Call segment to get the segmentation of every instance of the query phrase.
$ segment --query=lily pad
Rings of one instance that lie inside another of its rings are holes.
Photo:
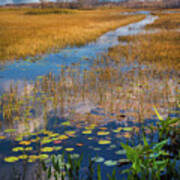
[[[66,135],[61,135],[59,136],[58,137],[59,140],[64,140],[70,138]]]
[[[38,158],[39,160],[39,156],[37,155],[30,155],[28,161],[29,162],[31,163],[36,161]]]
[[[60,135],[57,133],[52,133],[48,135],[50,136],[48,137],[56,137]]]
[[[102,157],[94,157],[91,159],[97,163],[99,163],[104,162],[104,158]]]
[[[113,144],[111,146],[110,144],[110,149],[113,149],[117,147],[115,146],[117,145]]]
[[[65,135],[66,134],[69,136],[71,136],[75,134],[77,132],[73,131],[65,131]]]
[[[76,146],[82,147],[84,145],[81,143],[77,143]]]
[[[56,144],[61,144],[63,142],[60,140],[54,140],[53,143]]]
[[[95,151],[100,151],[102,149],[100,148],[96,147],[92,149]]]
[[[113,133],[118,133],[124,128],[120,127],[111,131],[115,132]]]
[[[115,154],[120,155],[125,155],[126,153],[126,151],[124,150],[119,150],[115,152]]]
[[[22,145],[27,145],[31,144],[31,141],[20,141],[19,144]]]
[[[47,144],[52,142],[53,140],[48,138],[44,138],[43,140],[42,138],[41,144]]]
[[[74,151],[74,148],[65,148],[65,151],[72,152],[70,151]]]
[[[131,136],[132,135],[128,132],[126,132],[122,135],[126,138],[130,138]]]
[[[47,159],[49,156],[48,154],[40,154],[39,157],[41,160]]]
[[[105,127],[100,127],[99,129],[103,130],[107,130],[107,128]]]
[[[92,137],[88,137],[88,140],[93,140],[93,138]]]
[[[98,144],[99,143],[100,145],[104,145],[109,144],[112,142],[109,140],[99,140]]]
[[[103,163],[107,166],[113,166],[117,165],[117,161],[109,160],[108,160]]]
[[[96,133],[98,134],[97,135],[101,136],[108,135],[110,133],[107,131],[100,131]]]
[[[24,151],[24,148],[22,147],[16,147],[11,150],[14,152]]]
[[[33,147],[27,147],[26,146],[25,151],[32,151],[33,149]]]
[[[66,121],[60,124],[63,126],[71,126],[71,123],[68,121]]]
[[[38,137],[34,138],[36,139],[31,139],[31,142],[35,143],[33,142],[37,142],[41,139]],[[41,142],[42,144],[42,141]]]
[[[124,127],[123,130],[126,131],[132,131],[134,129],[131,127]]]
[[[20,158],[18,159],[24,160],[28,158],[28,155],[24,154],[17,157]]]
[[[98,125],[94,124],[90,124],[92,125],[85,127],[86,130],[92,130]]]
[[[7,157],[3,160],[6,162],[11,163],[16,162],[20,159],[19,158],[14,156],[10,156],[8,157]]]
[[[52,152],[54,150],[53,147],[45,147],[40,149],[42,150],[40,151],[45,152]]]
[[[55,146],[53,147],[55,151],[58,151],[62,149],[62,146]]]
[[[92,131],[90,130],[86,130],[81,133],[83,134],[92,134]]]

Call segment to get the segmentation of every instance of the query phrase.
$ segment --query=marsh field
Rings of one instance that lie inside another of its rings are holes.
[[[100,7],[88,10],[51,8],[38,9],[28,8],[0,8],[0,180],[78,180],[119,180],[123,179],[136,180],[143,179],[156,180],[180,180],[180,9],[129,9],[121,7]]]

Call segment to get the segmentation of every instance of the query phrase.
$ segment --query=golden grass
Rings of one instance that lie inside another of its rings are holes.
[[[159,19],[158,19],[152,24],[147,25],[147,28],[154,28],[169,29],[176,29],[180,28],[180,10],[179,13],[172,13],[172,14],[170,13],[166,14],[162,13],[164,14],[158,14],[160,13],[156,14],[159,16]]]
[[[5,60],[19,58],[23,58],[57,50],[66,46],[81,45],[96,39],[97,37],[106,32],[126,24],[141,20],[144,16],[143,15],[131,16],[126,16],[120,15],[120,11],[125,11],[125,9],[115,8],[113,9],[109,9],[83,10],[72,10],[73,13],[60,14],[28,15],[26,14],[30,11],[26,9],[0,11],[0,59]]]
[[[153,24],[149,25],[148,24],[148,28],[159,28],[159,31],[157,33],[147,34],[143,34],[132,36],[120,37],[119,40],[121,41],[125,41],[128,43],[127,46],[124,46],[120,45],[111,49],[109,53],[109,54],[114,60],[118,61],[122,58],[119,57],[124,57],[128,60],[137,60],[140,62],[154,63],[160,67],[165,68],[171,68],[180,69],[180,32],[175,29],[179,28],[180,20],[180,14],[167,14],[165,15],[160,15],[159,19],[154,22]]]

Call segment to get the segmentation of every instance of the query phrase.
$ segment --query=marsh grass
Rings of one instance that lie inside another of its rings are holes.
[[[166,29],[170,30],[171,29],[179,29],[180,27],[180,10],[179,13],[156,13],[154,14],[159,16],[159,17],[155,22],[146,26],[147,29],[158,28],[162,29]]]
[[[130,16],[126,16],[120,15],[120,12],[125,10],[120,8],[116,8],[112,9],[98,9],[89,11],[87,10],[67,10],[67,12],[75,12],[77,13],[55,14],[46,14],[55,11],[50,9],[46,10],[31,10],[23,9],[12,11],[0,11],[0,60],[12,60],[22,58],[27,58],[27,56],[35,56],[40,55],[44,53],[53,52],[58,50],[67,46],[79,46],[87,43],[87,42],[95,40],[97,37],[106,32],[127,24],[138,21],[144,18],[144,15]],[[41,13],[37,15],[27,15],[26,13],[31,11],[33,13]],[[58,10],[58,12],[62,12],[66,10]]]
[[[32,9],[26,12],[25,13],[25,14],[30,15],[40,15],[55,14],[72,14],[76,13],[76,10],[65,9],[51,8],[48,9],[48,8],[43,9],[45,8],[41,9]]]
[[[155,32],[146,34],[141,34],[133,36],[129,36],[119,37],[119,40],[128,43],[125,45],[120,45],[110,49],[109,54],[114,60],[118,61],[121,59],[120,56],[124,57],[128,60],[132,61],[136,60],[140,63],[148,63],[146,64],[152,63],[156,64],[158,67],[163,69],[173,68],[178,70],[180,67],[180,38],[179,34],[180,34],[178,30],[180,22],[180,15],[178,14],[163,14],[152,24],[147,26],[148,29],[156,30],[157,27],[159,32]]]

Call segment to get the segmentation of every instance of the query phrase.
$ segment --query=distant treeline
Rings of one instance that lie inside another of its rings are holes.
[[[146,0],[142,1],[138,0],[123,0],[117,1],[99,0],[74,0],[70,2],[68,2],[64,0],[58,0],[55,2],[48,2],[48,0],[38,0],[41,2],[39,3],[19,4],[8,4],[2,7],[23,7],[28,8],[26,7],[37,8],[61,8],[80,9],[89,9],[94,8],[99,6],[112,7],[120,5],[118,6],[124,6],[130,8],[179,8],[180,6],[180,0]]]

